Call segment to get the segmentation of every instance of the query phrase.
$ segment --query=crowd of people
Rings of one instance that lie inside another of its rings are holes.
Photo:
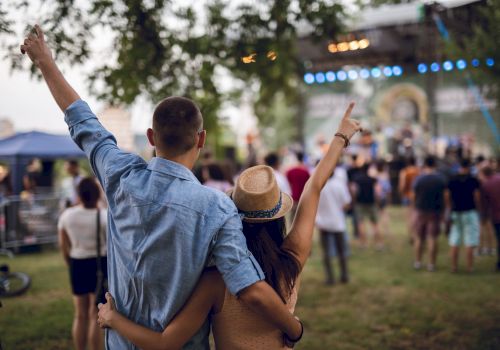
[[[195,168],[206,139],[202,114],[194,102],[184,97],[167,97],[156,106],[147,136],[157,155],[149,163],[137,155],[120,150],[113,135],[102,126],[95,115],[61,74],[45,41],[40,26],[20,46],[40,70],[57,104],[64,113],[73,140],[87,155],[96,178],[82,178],[76,164],[68,163],[67,171],[70,176],[64,211],[59,220],[59,240],[64,259],[68,265],[75,306],[73,337],[76,349],[101,348],[104,342],[97,325],[107,329],[105,342],[108,349],[164,348],[209,349],[210,323],[217,349],[290,349],[303,337],[303,323],[292,315],[300,292],[300,274],[311,253],[313,231],[319,230],[327,285],[336,283],[331,257],[338,256],[341,284],[349,281],[347,258],[350,252],[347,218],[351,218],[354,238],[359,247],[384,251],[391,221],[386,210],[396,191],[408,207],[410,237],[415,249],[414,269],[422,269],[425,243],[428,247],[428,271],[435,271],[439,232],[443,222],[449,222],[449,238],[453,270],[458,270],[458,246],[466,245],[468,271],[473,269],[474,248],[479,245],[480,227],[494,227],[500,242],[500,176],[495,165],[484,160],[473,164],[464,157],[457,166],[440,169],[435,158],[428,156],[420,163],[412,159],[400,173],[398,187],[394,188],[388,162],[372,161],[353,155],[342,159],[343,150],[362,126],[350,117],[354,104],[350,105],[320,159],[310,159],[301,152],[295,152],[295,161],[283,168],[279,153],[269,153],[256,165],[237,171],[234,164],[217,162],[208,151]],[[108,272],[109,293],[96,310],[102,285],[99,278],[102,268]],[[99,203],[102,192],[106,199],[107,213]],[[259,159],[254,152],[250,152],[254,163]]]

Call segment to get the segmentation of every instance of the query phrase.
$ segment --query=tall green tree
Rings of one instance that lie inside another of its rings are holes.
[[[32,1],[11,0],[8,4],[0,4],[0,34],[13,36],[12,29],[20,13],[32,11],[35,6],[43,7],[46,11],[40,11],[40,23],[52,41],[57,59],[74,64],[82,64],[92,56],[90,47],[96,33],[108,33],[112,39],[109,52],[112,59],[97,63],[97,68],[88,75],[90,91],[99,98],[114,104],[131,104],[141,95],[155,102],[168,95],[184,95],[195,99],[202,107],[208,129],[216,130],[218,125],[218,113],[224,102],[238,97],[242,90],[254,91],[255,111],[263,127],[273,125],[272,106],[283,99],[290,108],[290,124],[298,120],[300,108],[295,108],[300,102],[300,84],[304,70],[296,47],[298,35],[309,35],[315,38],[334,38],[341,30],[345,13],[340,1],[328,0],[259,0],[251,2],[222,0],[206,0],[201,11],[199,6],[179,6],[177,2],[166,0],[91,0],[84,2],[69,0],[46,0],[34,5]],[[241,83],[230,89],[222,89],[221,77],[228,73]],[[13,70],[23,68],[20,60],[14,54],[10,57]],[[9,52],[15,52],[16,46],[11,46]]]

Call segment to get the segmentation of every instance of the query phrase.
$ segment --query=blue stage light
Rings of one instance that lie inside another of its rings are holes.
[[[348,77],[350,80],[354,80],[358,78],[358,74],[357,71],[353,70],[349,70],[348,73]]]
[[[368,69],[364,68],[360,70],[359,75],[362,79],[368,79],[370,77],[370,73]]]
[[[480,61],[477,59],[473,59],[471,62],[472,66],[477,67],[480,65]]]
[[[494,66],[495,61],[494,60],[493,58],[487,58],[486,61],[486,65],[490,67]]]
[[[440,65],[437,63],[435,62],[431,64],[430,68],[432,72],[438,72],[440,69]]]
[[[304,76],[304,82],[307,84],[313,84],[315,80],[314,75],[311,73],[306,73]]]
[[[345,71],[341,70],[337,72],[337,79],[340,81],[345,81],[347,78],[347,73]]]
[[[335,73],[331,71],[327,71],[329,72],[326,72],[325,77],[326,75],[326,80],[329,82],[334,82],[336,79]]]
[[[465,60],[461,59],[457,61],[456,60],[456,65],[457,69],[462,70],[466,68],[467,66],[467,64]]]
[[[391,77],[393,74],[391,67],[384,67],[383,70],[383,74],[387,77]]]
[[[321,84],[325,82],[326,78],[325,80],[325,74],[321,72],[319,72],[315,74],[315,78],[317,83]]]
[[[403,71],[402,67],[398,66],[393,66],[392,68],[392,72],[394,76],[401,76],[403,72]]]
[[[450,61],[445,61],[443,64],[443,69],[446,71],[451,71],[453,68],[453,63]]]
[[[382,72],[381,71],[379,68],[376,67],[371,69],[371,73],[372,77],[376,78],[380,77]]]
[[[426,64],[422,63],[421,62],[418,66],[418,71],[420,74],[424,74],[426,73],[428,69]]]

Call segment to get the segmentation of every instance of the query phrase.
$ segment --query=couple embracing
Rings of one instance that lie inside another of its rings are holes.
[[[292,348],[302,337],[303,325],[293,314],[299,288],[299,278],[310,252],[315,219],[320,193],[349,140],[361,128],[357,121],[350,119],[353,103],[349,106],[331,143],[330,148],[307,184],[300,200],[296,216],[290,229],[286,227],[285,216],[292,207],[292,198],[280,192],[271,168],[264,166],[251,167],[242,173],[229,195],[202,186],[191,172],[206,139],[201,112],[192,100],[180,97],[169,97],[159,103],[154,112],[152,128],[147,131],[149,141],[158,155],[149,162],[134,154],[120,150],[113,135],[102,126],[95,115],[64,78],[53,59],[40,28],[35,26],[36,33],[29,34],[21,47],[40,70],[56,102],[64,113],[72,138],[87,155],[93,170],[104,190],[109,203],[108,232],[108,273],[110,293],[105,304],[100,306],[98,323],[106,329],[106,348],[111,349],[209,349],[208,335],[211,327],[217,349],[275,349]]]

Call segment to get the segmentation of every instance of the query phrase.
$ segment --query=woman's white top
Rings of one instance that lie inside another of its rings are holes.
[[[71,243],[70,257],[76,259],[83,259],[97,257],[97,209],[87,209],[79,205],[67,209],[62,213],[59,219],[58,226],[59,230],[64,229],[68,236]],[[107,210],[101,210],[100,216],[101,256],[106,256],[106,251],[107,214]]]

